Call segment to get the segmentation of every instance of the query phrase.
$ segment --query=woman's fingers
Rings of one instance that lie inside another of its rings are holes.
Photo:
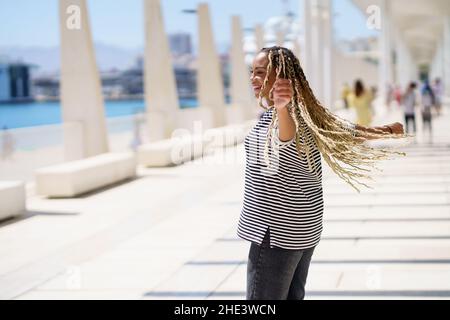
[[[291,93],[274,93],[274,97],[276,98],[283,97],[287,97],[289,98],[293,96]]]
[[[274,84],[274,86],[275,88],[280,87],[285,87],[283,86],[290,87],[291,87],[291,80],[287,79],[277,79]]]
[[[279,83],[274,83],[274,88],[292,88],[292,86],[290,82],[277,82]]]
[[[274,101],[283,104],[287,103],[291,100],[293,95],[293,91],[291,83],[293,83],[290,81],[292,80],[279,78],[275,82],[271,91],[272,92]]]
[[[403,124],[402,124],[398,122],[395,123],[391,125],[391,126],[393,133],[398,134],[404,134],[404,129]]]
[[[292,94],[288,93],[274,93],[274,97],[283,97],[287,96],[288,97],[292,97]]]
[[[283,88],[278,88],[274,89],[274,93],[279,94],[287,94],[291,95],[293,94],[293,90],[291,88],[287,88],[281,87]]]
[[[274,90],[275,92],[282,93],[292,93],[292,89],[290,88],[278,88]]]
[[[292,91],[292,87],[290,83],[291,82],[279,82],[274,84],[274,90],[279,91],[277,90],[283,91],[281,90]]]

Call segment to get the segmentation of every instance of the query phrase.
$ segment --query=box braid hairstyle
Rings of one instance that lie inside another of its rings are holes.
[[[405,155],[405,153],[371,147],[363,143],[359,135],[369,137],[395,139],[410,137],[405,134],[392,134],[377,130],[373,133],[359,131],[352,123],[333,114],[318,101],[311,89],[298,59],[289,49],[278,46],[261,48],[260,52],[266,52],[269,61],[264,82],[259,95],[259,105],[266,110],[270,110],[274,106],[266,107],[262,101],[272,70],[276,70],[276,78],[290,79],[293,87],[293,96],[291,102],[286,106],[296,126],[296,134],[295,138],[297,151],[301,157],[303,151],[306,155],[309,170],[318,175],[318,169],[313,160],[311,153],[312,146],[304,139],[306,130],[310,132],[317,147],[326,162],[336,174],[359,192],[357,185],[372,188],[360,180],[364,179],[373,180],[370,174],[373,169],[381,171],[376,165],[376,161],[388,159],[394,155]],[[269,151],[269,144],[273,143],[273,130],[278,122],[277,113],[273,113],[266,140],[264,155],[267,163]]]

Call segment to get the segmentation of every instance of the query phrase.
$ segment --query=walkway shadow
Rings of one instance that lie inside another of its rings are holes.
[[[363,265],[380,264],[450,264],[450,259],[378,259],[356,260],[347,260],[343,259],[339,260],[327,260],[313,259],[310,264],[318,264],[322,265],[335,264],[359,264]],[[249,262],[246,260],[221,260],[219,261],[189,261],[184,264],[186,266],[210,267],[219,266],[229,266],[227,265],[237,266],[242,264],[246,264]]]
[[[347,241],[370,240],[450,240],[450,235],[422,236],[393,236],[389,235],[387,236],[344,236],[340,237],[336,236],[325,236],[321,238],[321,241]],[[247,241],[240,238],[230,237],[222,237],[215,240],[217,242],[245,242]]]
[[[44,197],[45,199],[52,200],[76,199],[84,199],[97,195],[101,193],[117,187],[137,180],[144,178],[143,176],[136,176],[131,178],[130,178],[102,187],[96,189],[91,191],[86,192],[76,196],[70,197]]]
[[[444,290],[341,290],[319,291],[311,290],[306,292],[306,298],[311,297],[346,297],[350,298],[359,297],[365,297],[369,298],[378,297],[425,297],[446,298],[450,297],[450,291]],[[245,297],[245,291],[219,291],[215,292],[203,291],[152,291],[144,294],[144,297],[150,297],[155,299],[168,298],[200,299],[210,297]]]
[[[55,212],[33,211],[28,211],[27,209],[27,211],[20,215],[21,216],[11,217],[6,219],[0,220],[0,228],[6,227],[7,226],[11,224],[19,222],[36,216],[56,216],[61,217],[74,216],[79,215],[79,213],[73,212]]]

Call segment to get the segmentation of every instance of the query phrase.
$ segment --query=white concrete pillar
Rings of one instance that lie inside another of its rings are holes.
[[[439,43],[437,47],[436,52],[431,63],[430,70],[430,77],[433,78],[439,77],[439,73],[438,69],[439,67],[439,59],[441,47],[441,43]]]
[[[277,46],[279,46],[283,47],[284,45],[285,39],[285,35],[283,30],[277,30],[276,33],[276,42]]]
[[[198,5],[198,17],[199,21],[198,25],[199,41],[198,70],[197,78],[198,88],[198,98],[200,107],[210,108],[213,115],[213,123],[216,127],[226,125],[226,113],[224,97],[224,92],[220,61],[215,47],[211,24],[208,4],[202,3]]]
[[[310,68],[310,76],[312,88],[315,95],[323,104],[324,100],[324,86],[323,88],[324,80],[324,30],[322,20],[322,0],[311,0],[311,25],[312,31],[311,40],[312,56]]]
[[[409,49],[407,47],[400,31],[396,29],[395,36],[395,40],[396,38],[395,45],[396,58],[395,71],[395,82],[400,86],[402,90],[405,90],[410,82],[413,81],[412,76],[412,65],[413,61],[410,57]]]
[[[249,70],[245,62],[245,54],[243,48],[243,39],[241,23],[239,16],[232,16],[232,31],[231,60],[231,86],[230,90],[232,103],[231,108],[234,108],[240,112],[241,121],[243,120],[254,119],[257,115],[257,105],[255,100],[252,95],[249,74]]]
[[[313,61],[312,56],[312,23],[311,25],[312,19],[311,0],[301,0],[301,6],[303,6],[303,14],[304,12],[303,21],[303,25],[304,37],[302,45],[303,53],[300,62],[306,76],[312,84],[312,79],[313,75],[312,70],[312,65]]]
[[[441,40],[438,45],[432,64],[431,71],[431,78],[433,79],[440,78],[442,81],[444,78],[444,62],[443,45],[443,41]]]
[[[149,141],[155,141],[169,138],[176,126],[176,116],[179,109],[179,103],[175,79],[168,42],[165,30],[161,7],[160,0],[144,0],[145,33],[144,82],[145,98],[147,114],[147,121]]]
[[[439,47],[438,45],[437,51],[434,56],[432,61],[430,65],[430,76],[432,79],[436,78],[438,73],[437,70],[437,58],[439,54]]]
[[[407,59],[408,66],[409,78],[410,80],[415,82],[419,81],[419,70],[417,62],[414,59],[412,55],[410,50],[408,49],[407,53],[408,61]]]
[[[332,27],[333,11],[331,0],[321,0],[321,5],[322,9],[321,16],[321,26],[323,29],[323,54],[322,52],[323,60],[323,103],[329,108],[333,108],[335,100],[334,75],[334,67],[333,63],[334,53],[333,26]]]
[[[413,58],[410,49],[407,44],[401,31],[393,28],[395,39],[395,44],[394,48],[396,53],[396,59],[394,67],[394,72],[395,76],[393,81],[397,84],[404,90],[405,90],[411,81],[417,81],[418,77],[417,70],[417,62]]]
[[[436,72],[438,77],[441,78],[442,81],[444,81],[445,73],[445,64],[444,57],[445,59],[444,49],[444,45],[442,40],[439,45],[438,54],[438,55],[436,58]]]
[[[379,76],[378,91],[381,98],[382,103],[385,104],[386,102],[387,90],[387,86],[392,84],[392,56],[390,26],[391,22],[390,11],[390,5],[389,0],[380,0],[381,26],[381,31],[379,37]]]
[[[299,60],[301,63],[302,57],[302,52],[301,48],[300,39],[296,37],[296,38],[293,39],[292,50],[295,55]]]
[[[265,47],[264,32],[263,26],[261,24],[257,24],[255,27],[254,32],[255,37],[256,49],[258,51]]]
[[[108,144],[104,105],[99,74],[97,67],[89,21],[87,6],[85,0],[59,0],[59,7],[61,85],[60,92],[64,133],[65,160],[70,161],[89,157],[108,152],[109,148]]]
[[[444,27],[443,48],[442,52],[443,56],[443,62],[444,68],[443,72],[444,74],[443,83],[445,87],[445,93],[446,97],[450,97],[450,16],[446,16],[444,19]]]

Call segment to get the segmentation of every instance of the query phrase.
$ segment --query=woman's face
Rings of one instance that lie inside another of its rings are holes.
[[[266,72],[269,61],[266,52],[261,52],[255,56],[252,67],[250,79],[255,96],[257,98],[259,97],[264,81],[266,77]],[[271,75],[269,75],[268,83],[266,87],[264,92],[261,93],[263,97],[269,98],[269,93],[275,81],[276,77],[274,70],[272,70]]]

